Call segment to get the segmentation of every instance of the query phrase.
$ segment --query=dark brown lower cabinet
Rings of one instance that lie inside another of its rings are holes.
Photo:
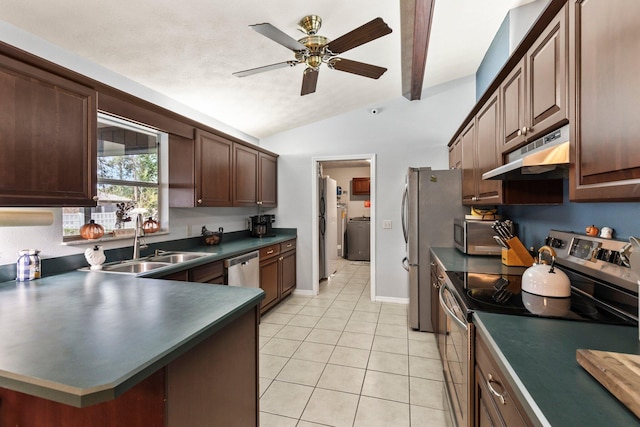
[[[257,330],[258,313],[256,307],[242,315],[214,334],[113,400],[82,408],[75,407],[3,388],[0,388],[0,426],[61,427],[184,427],[242,427],[259,425],[258,400],[258,359]]]
[[[224,266],[223,261],[216,261],[210,263],[184,270],[171,273],[159,278],[166,280],[185,281],[200,283],[218,284],[224,285]]]
[[[276,255],[260,262],[260,286],[266,295],[261,304],[261,313],[266,312],[278,303],[280,298],[279,287],[279,276],[280,264],[279,257]]]
[[[526,415],[522,406],[517,400],[510,386],[505,380],[502,372],[490,354],[481,336],[476,334],[475,351],[475,368],[474,391],[475,400],[474,421],[474,427],[496,426],[513,427],[533,425]]]
[[[260,249],[260,286],[266,294],[261,306],[261,313],[264,313],[272,308],[284,298],[294,291],[296,284],[296,240],[293,239],[282,243],[270,246]]]

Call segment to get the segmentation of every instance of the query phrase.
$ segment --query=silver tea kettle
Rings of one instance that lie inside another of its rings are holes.
[[[565,298],[571,296],[570,280],[564,272],[554,267],[556,254],[552,247],[544,246],[538,250],[538,260],[524,272],[522,279],[522,290],[538,296]],[[549,266],[542,261],[542,252],[548,252],[551,257],[551,263]]]

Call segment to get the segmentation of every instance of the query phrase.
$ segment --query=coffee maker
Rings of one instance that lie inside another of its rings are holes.
[[[272,230],[272,224],[275,220],[275,215],[269,214],[263,214],[250,217],[250,229],[252,237],[271,237],[275,235]]]

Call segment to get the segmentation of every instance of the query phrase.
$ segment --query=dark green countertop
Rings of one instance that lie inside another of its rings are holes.
[[[259,303],[265,294],[259,289],[181,282],[102,273],[71,272],[27,282],[7,282],[0,284],[0,386],[78,407],[82,407],[113,399],[193,347]]]
[[[446,271],[465,271],[479,273],[518,274],[523,273],[526,268],[522,267],[513,267],[502,265],[500,256],[465,255],[455,248],[432,247],[431,249],[434,253]]]
[[[525,408],[530,419],[537,425],[560,427],[569,426],[623,426],[640,425],[640,420],[603,387],[576,362],[576,349],[582,348],[636,354],[640,354],[640,344],[637,327],[607,325],[573,321],[477,312],[473,316],[477,333],[482,336],[507,379]],[[463,254],[454,248],[431,248],[445,270],[485,273],[520,274],[525,268],[503,266],[499,257],[469,256]]]
[[[514,316],[477,312],[473,316],[477,334],[485,339],[491,352],[533,421],[540,425],[563,426],[625,426],[640,425],[640,420],[603,387],[585,370],[576,362],[576,350],[580,348],[636,354],[640,354],[640,346],[637,327],[607,325],[521,316]]]

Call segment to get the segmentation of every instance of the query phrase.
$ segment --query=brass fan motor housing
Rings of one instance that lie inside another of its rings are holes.
[[[303,57],[297,59],[304,61],[311,68],[317,69],[328,55],[326,48],[326,46],[329,42],[329,39],[323,36],[315,35],[311,35],[298,40],[302,44],[306,46],[308,50]]]

